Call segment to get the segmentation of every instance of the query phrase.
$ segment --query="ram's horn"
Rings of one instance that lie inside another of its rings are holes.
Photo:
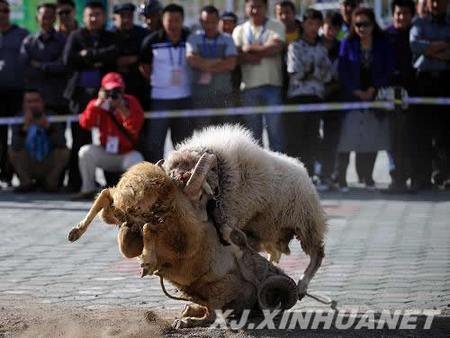
[[[165,160],[164,159],[160,159],[156,164],[158,166],[163,169],[164,169],[163,166],[163,165],[165,162]]]
[[[189,180],[188,181],[184,190],[187,195],[191,197],[197,196],[201,191],[202,186],[203,188],[203,184],[206,180],[206,177],[210,169],[215,165],[216,161],[216,156],[208,153],[204,153],[198,161]]]
[[[258,290],[258,301],[261,309],[275,310],[276,309],[286,310],[292,308],[296,303],[298,299],[298,295],[297,286],[294,280],[293,280],[287,276],[281,275],[275,275],[277,276],[272,276],[263,281]]]
[[[202,186],[203,189],[208,195],[213,196],[214,194],[211,187],[210,186],[207,181],[204,181],[203,185]]]

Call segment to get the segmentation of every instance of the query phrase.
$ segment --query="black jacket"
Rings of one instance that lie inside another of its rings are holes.
[[[76,89],[78,82],[79,73],[83,71],[95,70],[99,70],[102,75],[115,70],[115,65],[118,54],[118,47],[116,43],[116,37],[115,33],[104,30],[102,30],[98,35],[96,40],[94,35],[85,28],[81,28],[71,33],[68,38],[63,55],[63,62],[73,73],[73,74],[67,85],[64,95],[67,99],[72,99]],[[87,55],[83,57],[79,52],[84,49],[87,50]]]

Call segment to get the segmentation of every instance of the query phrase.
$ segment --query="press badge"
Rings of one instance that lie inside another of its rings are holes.
[[[212,78],[212,74],[209,72],[202,72],[199,78],[198,83],[199,84],[203,85],[207,85],[211,83]]]
[[[172,69],[171,74],[171,85],[174,86],[178,86],[182,84],[182,73],[181,69]]]
[[[119,148],[119,138],[116,136],[109,136],[107,137],[106,148],[106,152],[110,153],[111,154],[118,154]]]

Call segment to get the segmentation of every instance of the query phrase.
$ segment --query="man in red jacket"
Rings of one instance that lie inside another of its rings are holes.
[[[79,152],[79,167],[82,180],[81,192],[76,197],[80,199],[92,199],[96,193],[95,172],[97,167],[108,171],[121,172],[126,171],[130,166],[143,161],[143,157],[135,148],[144,119],[143,110],[138,100],[134,97],[124,93],[125,87],[124,82],[120,74],[112,72],[103,77],[97,98],[91,100],[81,115],[79,122],[81,127],[85,129],[99,128],[101,145],[90,144],[82,146]]]

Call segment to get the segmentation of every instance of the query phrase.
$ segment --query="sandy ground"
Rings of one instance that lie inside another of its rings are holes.
[[[31,338],[48,337],[81,338],[134,337],[171,337],[175,338],[187,336],[191,337],[234,338],[259,337],[448,337],[450,330],[450,310],[435,318],[431,330],[338,330],[334,328],[327,330],[238,330],[210,329],[206,328],[173,330],[170,325],[177,313],[148,311],[138,308],[130,309],[115,307],[100,309],[85,309],[73,307],[38,304],[27,304],[19,305],[15,302],[10,304],[3,303],[0,308],[0,338],[14,337]],[[418,323],[423,322],[423,318],[419,318]],[[258,318],[253,321],[258,324]]]
[[[139,310],[127,310],[122,308],[100,309],[84,309],[73,307],[55,306],[31,304],[24,306],[6,305],[1,306],[0,323],[0,337],[22,337],[26,338],[47,337],[65,337],[69,338],[82,337],[163,337],[170,327],[170,322],[159,318],[154,312]]]

